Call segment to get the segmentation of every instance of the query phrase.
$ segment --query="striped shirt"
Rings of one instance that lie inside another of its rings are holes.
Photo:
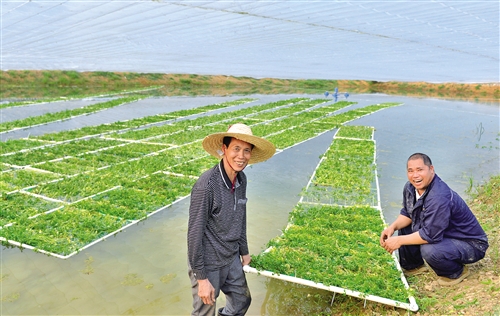
[[[232,190],[232,182],[225,172],[222,159],[216,166],[202,174],[193,187],[191,193],[191,199],[189,211],[188,233],[187,238],[189,263],[196,279],[207,279],[207,270],[214,270],[229,265],[237,254],[242,255],[249,255],[246,233],[246,193],[247,181],[246,176],[242,171],[238,173],[234,190]]]

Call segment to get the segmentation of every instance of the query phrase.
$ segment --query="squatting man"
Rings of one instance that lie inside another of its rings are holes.
[[[458,284],[468,276],[469,272],[466,264],[474,263],[484,258],[488,245],[487,236],[476,218],[462,198],[444,182],[436,174],[430,158],[426,154],[416,153],[407,158],[407,173],[408,181],[403,188],[403,204],[399,215],[394,222],[381,232],[380,245],[391,253],[398,249],[400,263],[406,276],[416,275],[428,271],[429,266],[438,276],[437,283],[443,286],[448,286]],[[399,232],[397,236],[393,236],[395,230]]]
[[[188,251],[189,275],[192,287],[193,307],[192,316],[215,315],[216,308],[215,302],[221,290],[226,296],[226,306],[217,311],[219,316],[245,315],[251,303],[251,296],[242,266],[250,264],[251,259],[248,248],[246,229],[247,178],[243,170],[247,165],[264,161],[272,157],[276,151],[274,145],[265,139],[253,135],[251,130],[246,124],[234,124],[224,133],[215,133],[204,138],[202,145],[206,151],[220,160],[218,164],[201,175],[192,189],[188,225]]]

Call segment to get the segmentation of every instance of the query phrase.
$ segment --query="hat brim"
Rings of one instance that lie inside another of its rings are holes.
[[[257,136],[245,134],[238,133],[224,132],[211,134],[205,137],[202,143],[203,147],[208,153],[217,158],[221,159],[223,155],[222,151],[223,137],[233,137],[240,140],[254,145],[249,163],[249,164],[253,164],[265,161],[272,157],[275,154],[276,150],[275,146],[269,141]]]

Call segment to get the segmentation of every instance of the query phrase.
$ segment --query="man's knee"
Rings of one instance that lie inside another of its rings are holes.
[[[249,308],[251,304],[252,299],[250,294],[248,291],[248,296],[244,296],[246,297],[246,300],[243,308],[244,312],[243,311],[242,315],[245,315],[246,312]]]
[[[249,308],[252,300],[250,293],[250,291],[246,291],[244,295],[233,293],[229,296],[226,295],[227,302],[225,307],[218,310],[217,316],[227,316],[231,315],[238,316],[244,316]]]
[[[246,305],[247,309],[248,309],[251,303],[252,299],[251,295],[249,290],[248,289],[245,295],[246,297]]]
[[[424,244],[420,246],[420,248],[421,254],[423,259],[428,262],[439,262],[443,257],[443,253],[438,248],[435,244]]]
[[[247,285],[244,289],[243,293],[240,293],[243,295],[238,295],[234,297],[235,301],[235,304],[240,306],[239,311],[234,315],[245,315],[246,311],[247,311],[251,304],[252,299],[249,288]]]

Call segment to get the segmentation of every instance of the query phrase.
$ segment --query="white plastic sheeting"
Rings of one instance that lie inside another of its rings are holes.
[[[446,82],[498,82],[499,75],[499,2],[495,0],[471,1],[207,1],[120,1],[34,0],[30,1],[2,0],[1,7],[1,69],[47,69],[151,72],[174,73],[218,74],[255,77],[388,80]]]

